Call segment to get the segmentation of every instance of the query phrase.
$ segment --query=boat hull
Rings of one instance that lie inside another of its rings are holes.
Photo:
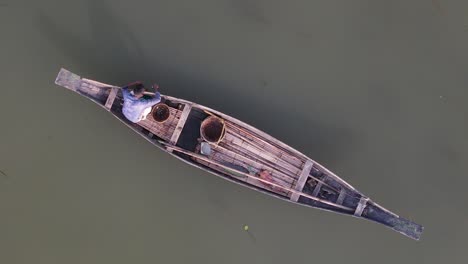
[[[161,123],[149,118],[138,123],[131,123],[122,114],[122,99],[119,87],[83,78],[62,68],[57,77],[55,83],[89,99],[111,113],[120,121],[161,150],[188,164],[230,181],[288,202],[374,221],[415,240],[419,240],[423,230],[422,226],[397,215],[374,202],[348,183],[317,162],[275,138],[243,122],[216,110],[185,100],[165,95],[162,96],[165,104],[170,107],[171,113],[169,120]],[[226,135],[221,141],[210,145],[212,154],[203,155],[201,148],[200,125],[208,116],[214,116],[223,120],[226,126]],[[265,174],[269,177],[261,177]]]

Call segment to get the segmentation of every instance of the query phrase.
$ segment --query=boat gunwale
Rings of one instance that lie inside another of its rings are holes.
[[[230,174],[219,172],[210,167],[192,160],[187,160],[174,153],[155,140],[150,138],[134,126],[138,126],[143,129],[145,129],[137,124],[130,124],[119,115],[121,114],[114,111],[111,105],[110,109],[106,107],[105,102],[103,103],[84,93],[80,92],[78,88],[71,89],[67,87],[70,90],[80,95],[89,99],[100,106],[115,117],[154,145],[175,157],[182,160],[188,164],[193,165],[200,169],[207,171],[219,176],[255,190],[262,190],[263,192],[293,203],[307,205],[302,203],[291,200],[289,196],[283,195],[250,183],[235,179]],[[266,133],[240,120],[214,109],[201,105],[197,103],[167,95],[161,94],[161,97],[176,103],[180,103],[186,105],[190,105],[192,109],[196,108],[202,110],[208,111],[228,120],[229,121],[254,132],[259,136],[278,144],[288,150],[304,159],[306,163],[308,159],[310,161],[315,165],[319,165],[319,169],[325,168],[317,162],[311,159],[302,153],[281,141]],[[121,87],[85,78],[75,74],[75,75],[80,77],[80,81],[90,84],[102,89],[109,89],[109,94],[112,88],[119,88]],[[329,173],[338,178],[340,183],[345,183],[342,179],[335,175],[331,171],[325,170]],[[351,190],[355,192],[355,188],[348,184]],[[329,211],[336,212],[332,210],[328,210],[324,208],[313,207]],[[340,209],[341,205],[336,204],[335,208]],[[61,84],[57,83],[58,76],[55,83],[62,86]],[[74,74],[71,72],[62,68],[64,70]],[[301,189],[301,193],[305,194]],[[357,190],[356,193],[360,194]]]
[[[424,227],[411,221],[408,221],[420,227],[420,230],[415,230],[415,235],[412,236],[407,233],[398,230],[380,221],[360,215],[355,215],[351,213],[341,211],[334,207],[330,208],[325,208],[315,205],[297,201],[290,200],[288,197],[237,179],[231,175],[221,172],[192,160],[182,157],[170,151],[156,140],[143,132],[138,128],[145,129],[137,124],[132,124],[123,118],[122,114],[111,107],[110,109],[106,108],[105,102],[100,102],[89,95],[81,92],[75,87],[69,87],[59,83],[58,82],[59,77],[62,70],[66,70],[62,68],[55,82],[58,85],[66,88],[80,95],[89,99],[100,106],[115,117],[121,122],[148,141],[163,151],[192,166],[194,166],[229,181],[251,189],[283,200],[292,203],[301,205],[307,207],[311,207],[322,210],[346,215],[367,220],[371,222],[382,224],[389,228],[413,239],[419,240]],[[186,100],[166,95],[161,95],[163,98],[168,99],[177,103],[188,104],[192,105],[192,108],[198,108],[202,110],[206,110],[214,113],[234,123],[238,124],[255,133],[259,136],[272,141],[300,156],[306,160],[312,161],[319,170],[325,172],[326,174],[354,192],[367,200],[369,204],[378,208],[389,214],[396,219],[401,219],[398,215],[381,206],[361,193],[355,188],[344,180],[322,165],[304,154],[270,135],[240,120],[211,108]],[[80,82],[88,82],[94,85],[98,88],[104,89],[109,88],[120,88],[120,87],[84,78],[71,72],[70,73],[74,75],[80,77]],[[103,87],[96,86],[101,84]]]

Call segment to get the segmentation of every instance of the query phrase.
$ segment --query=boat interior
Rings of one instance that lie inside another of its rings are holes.
[[[216,111],[197,104],[168,96],[162,96],[162,100],[158,105],[162,104],[167,105],[170,113],[164,121],[159,121],[154,110],[143,120],[135,124],[127,120],[122,113],[123,99],[121,89],[91,80],[78,78],[76,85],[67,75],[68,80],[63,82],[70,83],[74,91],[81,94],[110,111],[123,122],[154,143],[159,144],[165,144],[179,149],[166,148],[167,151],[191,163],[227,178],[232,181],[240,182],[251,187],[292,201],[332,210],[340,210],[344,213],[353,213],[359,205],[362,195],[351,187],[347,185],[320,165],[310,160],[305,156],[268,135],[240,121]],[[223,132],[218,141],[209,143],[201,134],[202,123],[208,118],[213,116],[223,121]]]
[[[86,97],[112,113],[120,120],[139,134],[157,146],[185,161],[229,180],[289,201],[309,206],[370,219],[386,225],[399,232],[418,239],[422,231],[422,227],[398,216],[378,205],[321,165],[294,149],[263,132],[245,123],[210,108],[173,97],[163,95],[160,103],[156,104],[146,118],[137,123],[133,123],[127,120],[122,113],[123,100],[120,88],[81,77],[62,68],[56,80],[56,83]]]

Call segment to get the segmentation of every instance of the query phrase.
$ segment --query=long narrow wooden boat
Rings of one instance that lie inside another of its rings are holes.
[[[294,203],[344,214],[377,222],[413,239],[419,240],[423,230],[422,226],[401,217],[377,204],[328,169],[298,151],[267,134],[241,121],[210,108],[185,100],[163,95],[163,103],[170,107],[170,117],[163,122],[157,122],[151,114],[144,120],[137,123],[130,122],[122,115],[122,95],[119,87],[83,78],[65,69],[61,69],[54,83],[88,98],[108,111],[138,134],[162,150],[187,163],[230,181],[278,198]],[[201,127],[205,120],[213,116],[224,123],[222,136],[218,142],[207,143],[201,135]]]

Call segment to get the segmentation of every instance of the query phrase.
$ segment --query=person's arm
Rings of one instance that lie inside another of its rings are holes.
[[[122,94],[124,99],[130,96],[130,91],[128,86],[124,86],[123,88],[122,86]]]
[[[150,107],[160,102],[161,101],[161,97],[159,92],[156,92],[153,98],[147,99],[140,99],[141,101],[145,106],[146,107]]]

